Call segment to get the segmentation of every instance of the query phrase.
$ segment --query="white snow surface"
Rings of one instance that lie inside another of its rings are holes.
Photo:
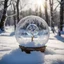
[[[47,46],[45,52],[44,53],[37,51],[39,52],[35,51],[31,52],[31,54],[26,54],[26,53],[21,51],[19,47],[19,45],[15,38],[14,31],[13,33],[9,32],[11,33],[7,32],[3,32],[5,33],[1,33],[0,36],[0,64],[64,64],[64,32],[61,36],[61,37],[56,34],[57,33],[53,34],[51,31],[50,34],[49,40],[46,45]]]

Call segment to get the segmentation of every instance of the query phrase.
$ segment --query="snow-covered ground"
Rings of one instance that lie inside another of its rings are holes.
[[[50,35],[49,40],[46,45],[47,46],[45,52],[44,53],[33,51],[35,52],[31,52],[31,54],[26,54],[25,52],[21,52],[20,47],[19,49],[19,45],[15,38],[14,32],[10,33],[12,32],[3,32],[5,33],[1,33],[0,36],[0,64],[15,64],[13,63],[18,64],[64,64],[64,32],[61,37],[56,34],[57,33],[53,34],[51,31]]]

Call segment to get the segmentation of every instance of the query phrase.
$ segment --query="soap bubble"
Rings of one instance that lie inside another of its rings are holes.
[[[46,21],[41,18],[40,17],[31,15],[32,16],[23,17],[25,18],[21,19],[17,25],[15,35],[17,40],[20,46],[21,45],[27,47],[38,47],[45,46],[46,42],[47,43],[49,36],[49,29],[47,23],[45,22]]]

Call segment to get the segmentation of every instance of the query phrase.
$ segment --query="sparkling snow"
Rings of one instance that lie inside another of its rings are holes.
[[[13,63],[18,64],[64,64],[64,34],[60,35],[62,36],[60,37],[55,33],[54,35],[51,31],[48,43],[45,45],[47,46],[45,52],[44,53],[33,51],[35,52],[31,52],[31,54],[26,54],[26,53],[21,51],[19,47],[19,45],[16,40],[15,37],[14,32],[10,33],[12,32],[3,32],[5,33],[0,33],[0,64],[15,64]]]

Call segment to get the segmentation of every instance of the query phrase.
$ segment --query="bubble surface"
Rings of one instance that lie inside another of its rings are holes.
[[[31,16],[33,15],[25,17],[22,19],[21,19],[17,25],[16,29],[15,36],[20,46],[21,45],[27,47],[36,47],[45,46],[46,42],[47,43],[49,36],[49,29],[47,23],[45,22],[46,21],[41,18],[37,16]]]

